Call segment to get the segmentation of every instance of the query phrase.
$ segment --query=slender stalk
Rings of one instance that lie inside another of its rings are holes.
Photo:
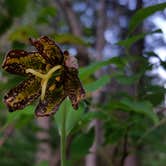
[[[67,110],[67,105],[66,107],[67,104],[65,100],[64,102],[64,106],[62,112],[63,110],[62,117],[62,122],[61,133],[60,137],[61,145],[60,143],[61,149],[61,166],[66,166],[66,124]]]

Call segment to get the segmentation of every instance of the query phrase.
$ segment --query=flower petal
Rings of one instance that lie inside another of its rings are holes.
[[[65,98],[66,96],[64,92],[63,87],[61,87],[57,89],[55,86],[56,85],[53,85],[49,87],[46,93],[45,98],[44,100],[40,100],[40,102],[37,107],[35,111],[36,116],[39,117],[48,116],[56,112],[59,107],[59,106]]]
[[[12,89],[5,95],[4,100],[9,109],[10,112],[14,112],[13,111],[22,109],[26,106],[33,102],[34,100],[40,96],[40,91],[42,90],[38,87],[40,87],[40,79],[33,76],[29,78],[29,79],[22,82],[14,88]]]
[[[68,68],[66,72],[65,73],[65,77],[64,86],[65,92],[69,97],[72,103],[72,105],[74,109],[78,109],[78,105],[80,101],[81,100],[85,98],[85,92],[80,81],[78,77],[78,70],[74,68]]]
[[[69,51],[64,51],[64,55],[65,59],[64,62],[65,66],[69,68],[73,68],[78,69],[79,68],[78,64],[78,60],[73,56],[70,56],[68,52]]]
[[[36,48],[41,55],[46,59],[46,61],[54,66],[58,64],[62,64],[64,60],[63,53],[60,48],[54,41],[50,39],[46,36],[44,36],[38,39],[39,40],[34,40],[34,42],[31,38],[30,40],[31,44],[36,47]]]
[[[10,73],[22,75],[26,75],[25,69],[26,70],[28,68],[34,68],[32,69],[41,71],[45,70],[46,66],[46,60],[37,52],[28,52],[20,50],[11,50],[7,55],[3,63],[2,68],[8,72]]]

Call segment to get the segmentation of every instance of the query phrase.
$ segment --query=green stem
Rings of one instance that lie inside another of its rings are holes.
[[[62,117],[62,125],[60,138],[61,144],[61,166],[66,166],[66,124],[67,110],[66,101],[64,101],[64,106],[62,112],[63,110]]]

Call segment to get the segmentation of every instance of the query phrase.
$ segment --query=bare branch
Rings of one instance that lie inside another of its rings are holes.
[[[6,129],[4,131],[3,136],[0,140],[0,145],[1,147],[10,136],[11,135],[12,135],[14,130],[14,126],[12,125],[8,125]]]
[[[102,58],[102,53],[105,43],[104,33],[105,31],[106,15],[106,1],[104,0],[100,0],[100,1],[97,7],[98,8],[97,11],[98,9],[97,13],[98,17],[97,21],[97,25],[96,30],[97,28],[97,32],[96,37],[97,35],[96,43],[96,47],[97,55],[98,55],[97,59],[101,60]]]
[[[77,17],[76,13],[73,10],[71,4],[68,0],[65,0],[61,1],[59,0],[54,2],[64,11],[65,17],[67,21],[70,28],[71,33],[78,37],[82,38],[82,32],[81,23]],[[87,48],[83,46],[76,46],[78,53],[78,59],[79,63],[81,66],[85,66],[85,65],[89,64],[89,60]]]
[[[71,3],[67,0],[63,0],[63,1],[58,0],[57,2],[59,6],[63,9],[65,16],[67,19],[68,24],[70,27],[71,32],[76,36],[80,37],[82,36],[82,32],[81,25],[76,16],[73,10],[72,9]]]

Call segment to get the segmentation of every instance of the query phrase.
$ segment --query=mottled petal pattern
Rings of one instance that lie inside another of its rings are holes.
[[[20,50],[11,50],[7,55],[3,63],[2,68],[8,72],[10,73],[22,75],[27,75],[25,71],[28,68],[32,68],[38,71],[44,71],[46,67],[46,62],[44,58],[37,52],[28,52]]]
[[[72,103],[73,108],[77,110],[79,102],[85,97],[85,92],[80,81],[78,77],[78,66],[77,59],[74,57],[69,55],[68,51],[63,52],[57,44],[46,36],[44,36],[36,40],[29,39],[31,44],[37,48],[37,52],[29,52],[21,50],[13,50],[8,53],[3,63],[2,68],[8,72],[11,73],[26,76],[29,78],[22,82],[17,86],[9,91],[4,97],[4,101],[8,107],[10,112],[22,109],[26,106],[31,103],[40,96],[40,100],[38,105],[35,111],[36,116],[41,117],[50,115],[56,112],[64,99],[68,96]]]
[[[64,92],[63,87],[61,87],[57,89],[55,85],[52,84],[52,86],[50,86],[46,93],[45,99],[42,102],[41,99],[35,111],[35,113],[37,117],[48,116],[56,112],[58,109],[60,105],[65,98],[66,96]]]
[[[81,100],[85,98],[85,92],[80,81],[78,77],[78,71],[74,68],[69,68],[65,73],[65,80],[64,84],[65,92],[69,97],[72,103],[72,105],[74,109],[78,109],[78,105],[80,101]]]
[[[45,36],[42,37],[37,40],[34,40],[34,42],[31,38],[30,40],[31,44],[35,46],[39,53],[46,59],[48,63],[52,64],[54,66],[60,64],[62,64],[64,60],[64,58],[63,53],[58,45],[52,40]]]
[[[14,112],[13,111],[22,109],[26,106],[30,104],[37,98],[40,96],[40,79],[33,76],[34,77],[30,77],[29,79],[22,82],[14,88],[12,89],[5,95],[4,100],[9,109],[10,112]]]

